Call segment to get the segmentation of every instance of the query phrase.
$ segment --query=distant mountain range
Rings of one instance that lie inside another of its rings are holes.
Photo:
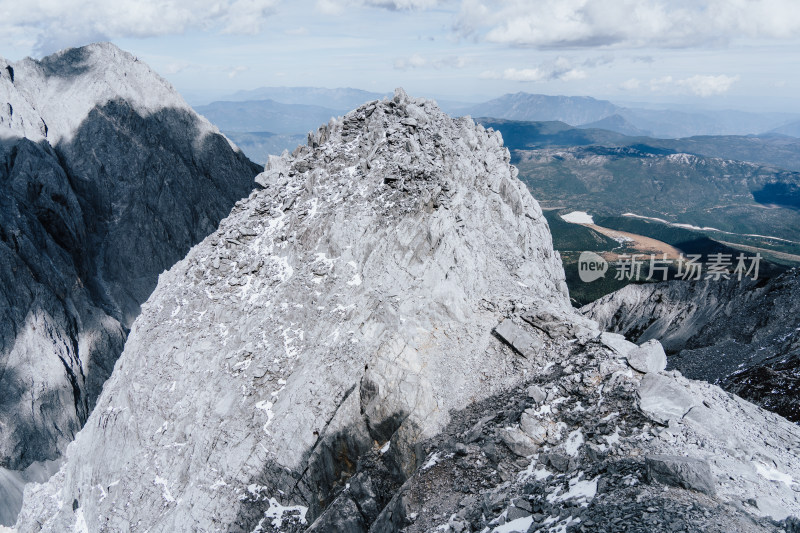
[[[731,110],[714,110],[691,112],[668,109],[649,109],[618,106],[607,100],[598,100],[590,97],[550,96],[519,92],[503,96],[465,109],[463,113],[476,117],[487,117],[527,121],[562,121],[574,126],[598,127],[630,135],[642,134],[665,138],[675,138],[699,135],[742,135],[769,132],[800,118],[796,114],[782,113],[754,113]]]
[[[351,88],[337,88],[331,89],[316,87],[264,87],[251,90],[239,91],[222,100],[240,102],[247,101],[270,100],[281,103],[290,104],[312,105],[339,110],[343,112],[349,111],[368,101],[382,99],[386,97],[391,97],[392,93],[380,93]]]
[[[477,104],[449,101],[438,102],[451,115],[522,121],[556,121],[584,129],[600,129],[629,136],[669,139],[703,136],[735,136],[763,134],[800,137],[800,115],[787,113],[754,113],[731,110],[688,111],[627,107],[586,96],[553,96],[518,92]],[[296,140],[336,116],[340,116],[367,101],[383,99],[387,94],[350,88],[286,87],[265,87],[235,93],[222,100],[194,108],[209,119],[231,138],[241,138],[242,133],[253,133],[240,145],[248,156],[261,163],[267,161],[265,156],[296,148]],[[759,158],[760,142],[732,143],[727,140],[722,142],[736,150],[742,147]],[[730,152],[723,157],[745,159]]]
[[[586,126],[574,127],[563,122],[553,121],[539,122],[490,119],[479,119],[484,126],[501,131],[506,146],[511,150],[522,150],[555,147],[567,147],[595,145],[609,147],[631,146],[640,147],[651,153],[688,153],[702,156],[744,161],[800,172],[800,138],[770,133],[759,135],[696,136],[676,139],[662,139],[639,135],[627,135],[610,130]]]
[[[618,113],[622,109],[608,101],[587,97],[552,96],[524,93],[520,92],[515,94],[507,94],[498,98],[467,108],[464,113],[476,117],[489,117],[528,121],[561,121],[573,125],[595,122]]]
[[[771,133],[790,136],[795,137],[800,137],[800,121],[796,121],[786,124],[771,131]]]
[[[278,134],[294,134],[303,133],[313,130],[326,123],[332,118],[342,114],[341,110],[306,104],[289,104],[276,102],[272,100],[253,100],[240,102],[228,101],[218,101],[205,106],[196,106],[195,110],[207,118],[224,132],[252,132],[257,131]]]

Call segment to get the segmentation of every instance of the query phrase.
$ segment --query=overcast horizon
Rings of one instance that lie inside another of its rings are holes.
[[[650,0],[595,0],[486,2],[421,0],[326,0],[292,3],[270,0],[207,0],[190,3],[123,0],[113,6],[94,1],[69,0],[56,4],[42,0],[25,5],[0,0],[0,55],[15,61],[28,55],[38,57],[69,47],[107,39],[141,58],[168,80],[195,106],[239,91],[268,86],[352,87],[382,93],[402,85],[410,94],[474,103],[514,92],[590,96],[619,103],[664,104],[694,108],[800,112],[800,76],[789,67],[800,62],[800,3],[789,0],[708,0],[697,2]]]

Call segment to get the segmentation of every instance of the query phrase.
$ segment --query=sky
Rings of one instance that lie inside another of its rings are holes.
[[[192,104],[201,104],[246,89],[268,86],[352,87],[385,93],[401,85],[412,95],[467,102],[483,101],[507,93],[525,92],[558,95],[587,95],[623,104],[800,112],[800,0],[314,0],[293,2],[277,0],[64,0],[0,0],[0,55],[10,60],[46,55],[63,48],[108,40],[138,56],[171,82]]]

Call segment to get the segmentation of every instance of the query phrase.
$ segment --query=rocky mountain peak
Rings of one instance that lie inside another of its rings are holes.
[[[11,136],[24,137],[35,141],[46,139],[52,144],[70,140],[92,109],[102,107],[111,101],[125,101],[140,116],[150,116],[164,109],[191,111],[190,107],[170,84],[136,57],[109,42],[92,44],[77,48],[66,49],[39,60],[28,58],[13,63],[0,58],[0,100],[5,99],[8,103],[5,109],[0,109],[0,138]],[[198,123],[203,133],[220,133],[206,120],[201,117]]]
[[[68,463],[48,487],[78,501],[91,528],[108,518],[111,530],[135,516],[146,528],[188,523],[205,530],[236,521],[256,525],[263,516],[263,496],[282,493],[309,508],[309,519],[322,511],[347,473],[375,443],[390,447],[399,475],[409,475],[421,459],[414,449],[421,440],[435,435],[448,421],[450,410],[517,383],[544,353],[546,342],[532,335],[519,354],[496,337],[493,330],[515,309],[549,310],[549,316],[580,322],[569,305],[558,255],[553,251],[549,231],[538,205],[516,177],[500,135],[464,119],[452,120],[431,101],[411,98],[399,89],[392,99],[368,103],[312,133],[307,146],[273,160],[258,180],[264,188],[238,204],[216,231],[165,274],[134,325],[124,351],[87,426],[70,449]],[[81,489],[88,478],[106,486],[117,480],[107,497]],[[60,510],[55,523],[75,523],[73,511]],[[154,491],[148,480],[168,479],[164,492]],[[192,479],[174,475],[186,468],[193,470]],[[45,502],[31,494],[31,510]],[[144,508],[163,509],[150,517],[143,516]],[[508,323],[505,328],[523,334],[524,328]],[[193,515],[199,505],[208,511],[202,518]],[[130,508],[120,502],[129,498],[140,503]],[[162,508],[167,490],[171,503]]]
[[[713,386],[664,370],[664,352],[658,341],[636,346],[619,335],[604,333],[569,306],[560,263],[538,205],[516,177],[499,134],[476,125],[468,118],[452,120],[429,101],[412,99],[399,89],[391,99],[370,102],[310,134],[307,146],[271,160],[257,181],[264,187],[238,203],[220,226],[158,280],[86,425],[69,448],[64,466],[45,484],[28,487],[17,527],[21,531],[342,531],[520,531],[618,525],[625,520],[642,529],[686,529],[686,521],[705,531],[778,531],[799,508],[800,457],[791,449],[800,438],[798,427]]]

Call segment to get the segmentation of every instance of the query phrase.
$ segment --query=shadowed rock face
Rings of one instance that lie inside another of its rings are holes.
[[[22,469],[34,462],[56,459],[86,420],[123,347],[129,329],[142,303],[156,285],[158,275],[184,256],[190,247],[212,231],[238,200],[251,192],[258,169],[187,106],[156,108],[150,100],[176,104],[180,99],[166,83],[129,55],[109,45],[94,45],[54,55],[39,62],[26,60],[0,70],[0,97],[16,105],[0,103],[0,316],[0,467]],[[78,91],[91,106],[78,109],[66,96],[59,102],[56,95],[62,90],[67,94]],[[136,94],[150,83],[155,94]],[[121,85],[127,74],[134,82]],[[117,92],[125,97],[108,98]],[[70,112],[85,113],[76,118]]]
[[[707,380],[796,422],[800,422],[800,298],[800,273],[795,269],[773,279],[759,282],[733,280],[729,282],[704,281],[695,283],[678,281],[627,287],[584,307],[582,312],[608,330],[621,333],[635,342],[659,339],[669,354],[669,366],[692,378]]]

